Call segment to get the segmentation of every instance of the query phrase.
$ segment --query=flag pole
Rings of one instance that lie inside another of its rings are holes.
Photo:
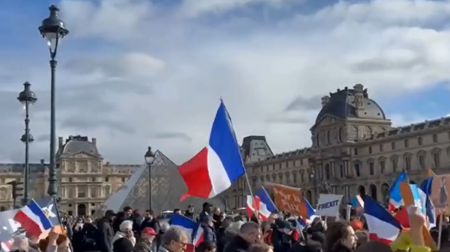
[[[253,192],[248,176],[247,172],[246,170],[244,174],[246,182],[249,190],[249,192],[253,199],[254,196]]]
[[[443,226],[442,228],[443,214],[446,212],[444,211],[440,214],[439,218],[438,237],[438,245],[437,243],[438,251],[441,247],[442,231]]]
[[[59,206],[57,201],[56,196],[51,196],[54,207],[58,221],[60,228],[63,233],[64,231],[67,238],[68,239],[69,239],[65,225],[63,225],[63,224],[60,213]],[[70,251],[74,251],[73,248],[72,243],[70,240],[69,245]]]

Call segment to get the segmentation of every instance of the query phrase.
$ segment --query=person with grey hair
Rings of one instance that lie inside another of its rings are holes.
[[[225,245],[224,252],[246,252],[250,249],[251,245],[260,242],[262,234],[259,224],[252,221],[243,223],[240,227],[239,232],[235,236],[229,243]]]
[[[179,227],[174,226],[172,227],[171,227],[162,235],[161,240],[161,246],[159,247],[158,252],[184,252],[189,242],[187,233],[182,229]]]

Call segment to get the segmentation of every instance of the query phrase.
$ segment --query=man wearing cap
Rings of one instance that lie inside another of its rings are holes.
[[[212,204],[208,202],[204,202],[202,206],[202,211],[199,216],[200,222],[204,217],[205,216],[211,216],[211,210],[213,209],[211,209],[213,205]]]
[[[214,228],[214,225],[212,216],[206,215],[205,214],[201,220],[201,227],[203,228],[204,236],[204,241],[215,243],[216,243],[217,240]]]
[[[152,252],[152,244],[157,234],[153,228],[147,227],[143,229],[141,233],[141,238],[139,242],[136,245],[134,249],[134,252]]]

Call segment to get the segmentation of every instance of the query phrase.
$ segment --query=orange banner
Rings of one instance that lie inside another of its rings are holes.
[[[266,183],[265,187],[269,189],[273,192],[274,198],[274,202],[278,209],[298,216],[303,216],[304,211],[302,202],[302,198],[303,198],[301,189],[282,185],[278,184]]]

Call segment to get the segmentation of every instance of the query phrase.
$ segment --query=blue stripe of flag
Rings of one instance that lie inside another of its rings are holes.
[[[269,211],[272,212],[272,213],[277,211],[277,209],[275,205],[270,198],[268,194],[264,188],[260,188],[256,193],[256,197],[257,195],[260,199],[260,201],[264,203]]]
[[[209,146],[216,152],[222,163],[226,171],[231,182],[236,180],[245,173],[244,164],[241,155],[240,148],[238,144],[232,124],[231,119],[225,106],[222,101],[217,111],[215,119],[213,123],[209,141]]]
[[[305,207],[307,211],[307,216],[308,220],[311,216],[315,215],[315,211],[308,201],[305,198],[303,201],[305,205]]]
[[[45,214],[39,205],[33,200],[31,200],[31,201],[27,206],[33,214],[35,214],[39,219],[41,224],[45,230],[47,230],[51,228],[52,226],[51,222]]]

